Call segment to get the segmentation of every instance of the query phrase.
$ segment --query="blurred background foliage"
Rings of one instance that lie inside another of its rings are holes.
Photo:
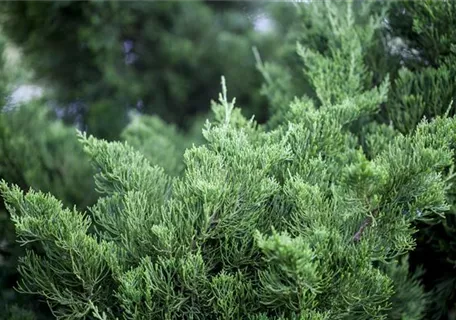
[[[272,39],[266,33],[256,32],[252,17],[261,7],[252,2],[138,1],[77,1],[27,2],[10,1],[3,2],[0,11],[1,22],[5,35],[22,50],[25,65],[35,71],[35,80],[48,88],[54,103],[54,108],[67,123],[76,123],[81,128],[100,137],[111,139],[117,139],[122,129],[128,122],[128,111],[134,109],[146,114],[153,114],[184,129],[188,129],[192,118],[208,111],[208,100],[217,95],[220,75],[224,74],[230,84],[232,94],[237,97],[239,103],[253,109],[249,112],[262,118],[261,97],[254,89],[262,79],[254,72],[255,62],[252,52],[252,46],[259,46],[269,53],[274,46]]]

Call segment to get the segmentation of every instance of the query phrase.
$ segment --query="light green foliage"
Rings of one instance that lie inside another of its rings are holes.
[[[367,71],[363,60],[365,53],[365,44],[371,42],[376,29],[380,26],[381,17],[371,17],[366,25],[357,25],[350,2],[342,7],[347,11],[346,14],[341,14],[341,10],[327,2],[322,2],[324,5],[324,15],[318,10],[321,6],[315,5],[311,7],[315,9],[312,14],[317,20],[319,16],[326,16],[328,20],[321,23],[328,23],[333,37],[328,40],[329,54],[324,56],[314,50],[299,46],[298,53],[303,59],[306,66],[304,70],[305,74],[311,79],[318,98],[323,106],[339,102],[343,100],[357,95],[363,90],[365,85],[370,85],[372,75]]]
[[[52,196],[33,191],[25,195],[17,188],[3,183],[1,188],[21,240],[25,244],[37,241],[43,247],[40,255],[30,250],[21,262],[22,290],[44,296],[63,319],[78,319],[86,317],[94,319],[209,319],[249,318],[254,319],[384,319],[389,312],[394,291],[393,278],[378,265],[408,251],[414,246],[412,221],[430,219],[446,210],[444,178],[439,173],[451,163],[453,155],[449,147],[456,134],[456,121],[448,118],[421,125],[414,135],[394,137],[385,150],[369,161],[356,146],[356,140],[345,125],[372,111],[352,103],[345,103],[316,108],[307,101],[296,100],[290,110],[289,120],[275,130],[265,132],[251,120],[246,120],[228,99],[224,90],[214,108],[215,120],[207,123],[203,132],[206,144],[188,149],[185,155],[185,174],[180,178],[171,178],[127,144],[111,143],[82,135],[81,140],[97,171],[95,176],[97,188],[104,196],[87,214],[63,208]]]
[[[59,176],[67,171],[77,170],[77,162],[69,160],[72,156],[83,158],[82,150],[76,142],[73,131],[65,128],[60,124],[53,124],[48,114],[42,110],[39,102],[33,105],[18,105],[11,96],[12,92],[29,79],[30,72],[23,67],[20,62],[20,55],[3,34],[3,30],[0,31],[0,177],[27,188],[31,185],[54,193],[59,196],[63,196],[67,203],[77,200],[78,195],[72,188],[64,190],[72,184],[63,183],[64,178]],[[32,319],[37,320],[46,319],[46,305],[39,306],[33,297],[18,294],[13,287],[18,279],[17,265],[19,256],[23,255],[23,251],[15,242],[15,230],[2,200],[0,207],[0,307],[2,319]],[[80,164],[81,172],[86,168],[88,181],[84,198],[90,194],[94,195],[92,189],[90,167],[85,164]],[[80,178],[68,172],[71,180],[83,186],[80,182]],[[66,152],[64,158],[59,154],[60,150]],[[68,147],[72,140],[74,149]],[[77,149],[81,150],[78,155]]]
[[[387,6],[381,6],[376,2],[316,2],[300,6],[296,11],[307,18],[297,22],[290,34],[298,39],[301,30],[306,41],[298,45],[298,53],[303,61],[295,62],[291,70],[300,70],[304,65],[304,75],[296,76],[281,65],[260,63],[259,67],[265,77],[266,86],[265,91],[273,107],[273,116],[268,125],[273,127],[283,119],[290,119],[290,114],[298,114],[294,111],[296,103],[291,103],[291,112],[287,111],[288,101],[293,99],[286,87],[292,87],[291,78],[294,83],[300,83],[300,78],[306,80],[309,86],[293,91],[295,96],[306,95],[311,98],[300,99],[305,107],[300,116],[305,119],[309,116],[309,107],[315,105],[323,109],[332,104],[348,104],[353,107],[347,114],[353,116],[360,112],[352,106],[371,110],[371,115],[366,113],[348,127],[358,136],[352,143],[352,148],[358,145],[366,152],[366,157],[373,160],[377,157],[390,152],[391,141],[404,138],[399,132],[412,132],[422,120],[423,116],[432,117],[442,115],[447,111],[453,96],[453,61],[446,57],[439,69],[428,67],[418,71],[403,69],[396,71],[397,66],[393,63],[379,73],[377,68],[387,61],[396,59],[387,47],[382,50],[393,58],[381,59],[372,53],[372,48],[390,44],[381,42],[392,37],[387,33],[399,30],[386,28],[381,22],[387,12],[389,17],[399,12],[400,5],[420,8],[421,4],[397,2],[386,12]],[[435,234],[442,238],[439,242],[440,250],[453,256],[448,246],[451,242],[452,214],[448,214],[444,223],[446,231],[439,227],[426,231],[424,239],[421,232],[418,237],[421,244]],[[403,301],[408,292],[410,301],[416,299],[412,292],[418,293],[424,287],[413,287],[413,277],[406,281],[398,279],[397,288],[404,294]],[[333,134],[326,124],[312,118],[316,132],[327,132],[328,137]],[[397,308],[389,315],[394,318],[411,317],[410,310]],[[429,225],[440,225],[441,219],[435,218],[425,223],[418,223],[421,231],[429,229]],[[448,124],[443,119],[438,119],[434,130],[440,130],[443,137]],[[430,10],[436,10],[436,16],[447,15],[440,11],[440,5],[434,6],[430,3],[422,4]],[[442,313],[441,303],[436,303],[440,306],[427,310],[433,317]],[[441,292],[447,292],[454,282],[444,281]],[[372,169],[368,167],[354,168],[354,172],[367,173]],[[418,319],[428,316],[421,309],[412,316]],[[392,154],[389,162],[397,164],[404,161]],[[453,137],[449,134],[448,147],[454,148]],[[433,295],[424,296],[421,291],[422,299],[435,300]],[[417,207],[403,212],[422,212]],[[429,256],[429,251],[419,251],[418,255]],[[448,197],[450,190],[445,186],[446,194],[439,197]],[[394,77],[389,85],[388,71]],[[333,139],[336,145],[340,145],[340,140]],[[366,188],[372,183],[367,179]],[[409,66],[409,57],[404,63]],[[348,148],[341,148],[339,154]],[[289,96],[280,95],[285,91]],[[375,119],[381,123],[370,122]],[[377,85],[383,77],[383,83]],[[410,284],[410,290],[404,288]],[[441,293],[436,297],[445,297]],[[304,144],[304,151],[309,146]],[[448,166],[452,161],[447,159]],[[430,307],[431,303],[422,306]],[[321,169],[328,170],[326,166]]]
[[[288,28],[286,42],[284,47],[282,61],[278,63],[262,62],[257,54],[258,67],[265,79],[263,91],[270,101],[272,114],[269,123],[274,126],[275,121],[280,121],[294,97],[307,96],[316,100],[317,105],[322,105],[341,102],[368,89],[372,89],[383,82],[381,86],[385,91],[388,80],[378,79],[378,75],[374,72],[368,57],[374,47],[378,47],[376,36],[382,28],[381,22],[384,15],[385,8],[378,8],[378,4],[374,2],[348,1],[338,1],[334,2],[321,1],[297,5],[293,9],[294,22]],[[364,92],[366,100],[370,100],[369,93]],[[297,55],[295,55],[296,43],[298,43]],[[372,101],[372,105],[376,105],[379,101]],[[303,69],[303,60],[305,64]]]

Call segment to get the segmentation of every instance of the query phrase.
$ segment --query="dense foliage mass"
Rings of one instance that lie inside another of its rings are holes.
[[[253,51],[264,83],[261,91],[268,101],[268,121],[262,124],[249,116],[257,106],[238,109],[229,97],[223,77],[222,92],[202,130],[200,120],[183,132],[180,122],[168,124],[191,96],[176,78],[165,80],[167,90],[156,91],[184,103],[161,117],[126,112],[129,123],[119,136],[121,142],[109,142],[84,132],[76,136],[73,129],[51,119],[40,103],[3,110],[0,119],[0,146],[5,157],[0,158],[1,191],[24,253],[18,249],[9,261],[14,266],[20,254],[18,296],[8,296],[9,319],[33,319],[39,317],[25,297],[33,294],[47,302],[55,318],[70,319],[454,319],[456,297],[455,254],[456,225],[453,169],[456,132],[453,102],[454,90],[456,2],[410,2],[322,1],[298,4],[271,4],[267,12],[276,25],[268,37],[282,37],[274,59],[267,58],[270,50],[260,46]],[[139,30],[149,30],[140,16],[152,9],[153,20],[159,53],[176,49],[176,54],[208,55],[204,46],[185,45],[189,14],[205,27],[203,16],[212,11],[199,2],[191,13],[180,11],[182,4],[172,3],[154,7],[136,3],[127,5],[113,4],[103,13],[101,3],[95,3],[90,27],[84,21],[81,35],[90,36],[91,27],[111,21],[113,39],[97,39],[90,43],[94,62],[101,57],[108,62],[103,65],[101,85],[113,89],[113,78],[121,88],[138,77],[123,67],[111,69],[115,65],[103,42],[121,40],[116,32],[122,30],[131,38]],[[215,68],[211,77],[202,71],[191,85],[213,88]],[[76,10],[74,17],[81,19],[84,6],[65,3],[48,6],[54,10]],[[167,74],[158,62],[167,60],[158,53],[150,80]],[[215,63],[237,72],[224,50]],[[39,12],[44,6],[10,4],[7,11],[20,8]],[[142,51],[150,47],[148,35],[129,43],[143,43]],[[240,100],[255,105],[259,90]],[[144,82],[130,92],[122,97],[137,98]],[[249,43],[240,27],[236,43]],[[7,280],[18,278],[11,268],[4,268]],[[196,28],[193,36],[204,39],[205,30]],[[1,238],[12,244],[11,230]],[[200,69],[202,60],[195,58],[193,67]],[[116,17],[122,8],[129,18]],[[96,181],[93,189],[89,161]],[[224,11],[234,9],[227,3]],[[174,60],[173,67],[183,66]]]
[[[254,319],[306,317],[310,319],[357,318],[364,319],[381,318],[387,311],[395,286],[383,267],[384,263],[410,250],[413,244],[411,222],[417,219],[429,219],[434,214],[445,210],[445,182],[441,170],[451,164],[452,154],[449,147],[456,134],[456,120],[442,119],[422,124],[414,135],[397,137],[389,143],[389,149],[369,161],[355,148],[356,140],[343,126],[365,112],[372,112],[376,104],[355,105],[350,100],[315,109],[309,101],[296,100],[290,112],[288,123],[274,131],[266,132],[257,128],[255,123],[242,117],[224,93],[215,109],[217,122],[207,125],[204,133],[207,144],[189,149],[185,156],[187,168],[183,179],[170,179],[158,166],[151,166],[143,156],[124,144],[107,142],[83,136],[82,141],[98,172],[96,176],[97,189],[104,195],[91,210],[91,217],[74,210],[66,209],[52,196],[33,191],[25,195],[17,188],[2,184],[2,191],[11,212],[21,241],[25,243],[38,241],[42,244],[43,256],[29,250],[20,268],[23,277],[22,290],[44,294],[62,318],[75,319],[87,316],[102,319],[121,317],[134,319],[229,318],[248,317]],[[382,92],[372,93],[381,99]]]
[[[10,110],[2,110],[0,117],[0,177],[18,185],[25,190],[30,187],[52,193],[69,206],[77,204],[81,208],[94,203],[95,197],[91,168],[88,164],[88,158],[84,155],[75,135],[75,129],[66,127],[60,122],[55,121],[50,118],[47,110],[38,103],[17,106]],[[12,226],[8,221],[8,216],[2,203],[0,210],[1,271],[0,278],[2,288],[6,288],[5,292],[0,290],[0,309],[4,303],[18,303],[17,296],[12,288],[17,280],[17,257],[24,253],[15,242]]]
[[[431,1],[403,2],[393,3],[390,28],[393,35],[404,40],[404,46],[403,55],[409,58],[404,60],[405,68],[400,68],[393,102],[387,110],[394,125],[402,132],[411,132],[415,130],[416,125],[422,117],[431,118],[445,114],[452,115],[456,113],[454,102],[456,95],[456,46],[455,33],[456,21],[454,17],[456,13],[456,3],[452,1],[435,2]],[[456,310],[456,279],[455,275],[456,259],[456,199],[454,195],[454,186],[448,192],[451,209],[439,223],[427,225],[419,224],[418,247],[412,256],[414,264],[422,264],[426,271],[423,280],[431,294],[430,305],[427,317],[435,319],[454,319]]]
[[[333,77],[341,76],[340,95],[353,95],[352,75],[354,70],[355,81],[360,81],[368,88],[378,85],[388,77],[390,84],[388,98],[380,105],[379,112],[356,123],[351,127],[368,156],[376,155],[384,146],[384,140],[402,133],[413,133],[423,117],[430,118],[446,115],[455,115],[453,101],[456,96],[454,34],[456,3],[451,1],[396,1],[387,3],[358,1],[350,4],[353,8],[352,14],[344,27],[339,18],[346,14],[347,5],[314,4],[307,6],[299,6],[286,12],[279,11],[278,17],[288,17],[289,24],[282,24],[288,31],[287,44],[282,51],[280,62],[272,63],[259,61],[259,66],[267,81],[263,90],[270,100],[272,120],[296,96],[307,95],[318,99],[320,93],[309,81],[314,63],[313,57],[305,56],[306,65],[299,61],[301,55],[291,52],[291,48],[299,41],[325,57],[332,56],[336,59],[341,59],[334,52],[335,48],[345,49],[345,54],[364,62],[364,77],[362,69],[354,69],[339,62],[320,79],[333,86]],[[448,319],[456,309],[455,249],[454,245],[456,222],[454,192],[450,188],[447,193],[452,208],[443,218],[429,223],[418,223],[417,246],[411,255],[412,270],[418,270],[423,266],[426,271],[422,278],[428,291],[426,319]],[[384,18],[375,29],[369,27],[373,14],[383,14]],[[375,132],[383,133],[383,138],[375,138]]]

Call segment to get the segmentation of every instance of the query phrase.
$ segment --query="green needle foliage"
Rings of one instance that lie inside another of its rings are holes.
[[[423,116],[429,118],[445,114],[455,115],[454,101],[456,94],[456,85],[455,81],[456,69],[456,53],[455,48],[456,40],[455,27],[456,3],[452,1],[431,1],[413,2],[392,2],[392,8],[389,15],[389,29],[392,36],[399,38],[403,41],[400,52],[404,66],[399,72],[392,94],[392,103],[387,106],[387,111],[393,125],[402,132],[411,132],[415,130],[417,124]],[[456,234],[456,201],[454,187],[448,191],[448,197],[452,208],[450,213],[436,224],[419,224],[420,232],[418,236],[418,249],[412,257],[414,264],[423,264],[426,270],[424,277],[424,282],[428,290],[432,293],[428,310],[428,319],[454,319],[456,308],[456,279],[455,275],[456,259],[456,248],[455,244]]]
[[[79,208],[83,208],[94,203],[96,195],[93,191],[93,176],[87,157],[83,154],[82,149],[75,136],[75,129],[67,127],[61,122],[54,120],[40,102],[32,103],[3,108],[0,112],[0,178],[13,182],[26,190],[31,187],[52,193],[67,205],[71,206],[77,204]],[[2,201],[0,208],[0,310],[15,310],[14,305],[33,310],[46,310],[44,306],[40,307],[36,302],[22,295],[18,295],[13,289],[18,277],[17,268],[18,258],[24,254],[24,250],[16,242],[13,224],[9,220],[9,216]],[[11,311],[13,315],[22,319],[25,315],[16,311]]]
[[[374,113],[387,97],[387,82],[376,88],[366,88],[352,75],[349,95],[344,95],[338,86],[343,77],[333,77],[335,86],[329,86],[320,76],[340,63],[359,64],[358,60],[335,50],[336,62],[301,47],[300,54],[315,63],[309,78],[319,95],[321,104],[318,108],[309,98],[295,99],[273,129],[266,129],[245,118],[227,97],[225,83],[218,103],[213,104],[214,120],[207,123],[203,132],[205,144],[187,149],[185,156],[185,171],[182,177],[172,178],[161,167],[153,165],[141,154],[125,143],[105,141],[81,134],[80,139],[96,170],[96,187],[102,196],[88,213],[66,208],[51,195],[32,190],[25,194],[18,187],[2,182],[1,189],[15,224],[19,239],[25,246],[38,242],[41,252],[29,249],[21,261],[21,291],[44,296],[59,319],[383,319],[398,312],[392,309],[401,298],[394,281],[414,290],[414,297],[422,298],[422,291],[413,279],[404,278],[404,265],[395,266],[396,260],[414,248],[414,221],[431,221],[449,209],[446,199],[447,184],[445,171],[452,163],[454,155],[451,146],[456,136],[456,119],[444,117],[421,123],[411,135],[398,134],[387,142],[384,149],[370,160],[359,146],[357,136],[350,132],[350,124]],[[420,312],[415,310],[415,319],[419,319]]]
[[[42,106],[40,101],[27,104],[16,103],[10,94],[17,88],[19,83],[23,83],[28,79],[29,73],[18,62],[14,49],[8,41],[0,33],[0,98],[1,102],[0,113],[0,177],[27,189],[31,186],[54,194],[68,205],[78,204],[83,207],[93,203],[95,199],[91,169],[75,136],[75,130],[66,127],[60,122],[54,121]],[[43,319],[47,309],[45,305],[39,305],[33,297],[18,294],[13,288],[18,280],[19,276],[17,271],[18,259],[24,252],[15,241],[15,233],[13,225],[2,201],[0,205],[0,309],[2,313],[0,318],[13,319]]]
[[[280,122],[287,110],[288,103],[296,96],[307,95],[323,107],[328,100],[342,100],[361,90],[371,90],[384,82],[389,82],[388,96],[381,103],[377,113],[358,120],[350,126],[351,131],[357,135],[359,143],[365,151],[368,158],[373,158],[389,148],[389,142],[398,135],[414,132],[423,118],[431,119],[435,117],[454,115],[453,101],[456,93],[454,80],[455,66],[454,36],[456,7],[454,1],[329,2],[325,1],[300,5],[285,13],[281,6],[273,7],[278,17],[300,17],[282,25],[288,32],[287,43],[280,63],[263,62],[257,57],[258,65],[265,78],[264,92],[272,105],[270,125],[275,126],[274,120]],[[410,269],[416,271],[429,293],[418,308],[410,306],[409,311],[421,310],[425,319],[452,319],[455,308],[456,280],[454,274],[456,224],[454,188],[449,188],[446,195],[452,209],[443,218],[424,223],[416,223],[418,247],[411,255]],[[327,69],[320,74],[321,87],[313,85],[314,70]],[[306,47],[296,54],[291,51],[297,40]],[[410,295],[413,290],[408,289],[398,296]],[[402,280],[398,280],[398,287],[402,286]],[[421,264],[425,272],[419,272]],[[375,101],[369,97],[366,101]]]
[[[94,191],[93,174],[89,161],[77,139],[75,129],[64,125],[61,121],[53,119],[41,100],[30,103],[5,107],[0,114],[0,178],[20,186],[24,190],[31,188],[50,192],[67,206],[71,207],[75,205],[82,210],[96,201],[96,195]],[[162,165],[170,175],[180,175],[183,167],[182,156],[186,145],[191,143],[192,139],[186,138],[178,131],[157,118],[145,116],[136,116],[121,136],[132,146],[147,156],[151,163]],[[18,295],[13,289],[18,279],[17,267],[18,259],[25,251],[16,243],[14,226],[9,220],[9,216],[2,203],[0,210],[0,302],[0,309],[10,310],[11,314],[6,319],[16,316],[25,319],[26,315],[22,310],[35,310],[35,319],[46,315],[46,307],[24,295]]]
[[[18,241],[27,249],[18,266],[21,277],[19,291],[45,298],[57,319],[308,319],[427,319],[436,292],[447,298],[449,285],[438,286],[430,295],[420,281],[424,270],[410,266],[409,254],[422,234],[421,226],[437,226],[452,213],[452,170],[456,137],[456,121],[447,110],[449,93],[439,95],[436,109],[427,111],[428,105],[438,94],[428,92],[428,76],[436,86],[447,86],[453,78],[447,74],[425,68],[401,70],[393,63],[390,70],[379,67],[398,58],[384,45],[390,31],[383,22],[392,9],[375,2],[325,2],[301,5],[301,30],[313,30],[301,38],[291,31],[289,38],[300,43],[291,61],[298,61],[299,67],[282,68],[281,64],[263,63],[257,51],[258,65],[265,78],[264,92],[271,101],[271,120],[264,126],[245,116],[228,97],[224,80],[218,102],[212,104],[213,117],[203,128],[204,141],[184,139],[178,130],[153,117],[134,118],[122,135],[126,142],[109,142],[81,133],[79,139],[95,171],[95,188],[101,196],[88,210],[66,205],[54,195],[33,189],[26,192],[16,183],[1,181],[0,189],[16,229]],[[418,116],[407,110],[408,118],[394,117],[404,111],[397,105],[416,106],[406,102],[406,92],[412,95],[420,94]],[[372,56],[373,48],[380,48],[392,57]],[[296,71],[303,69],[301,80],[295,79]],[[185,150],[182,166],[178,156]],[[451,63],[442,64],[451,71]]]

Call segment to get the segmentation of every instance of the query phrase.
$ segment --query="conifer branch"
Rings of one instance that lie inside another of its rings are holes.
[[[365,229],[371,224],[375,215],[378,214],[379,209],[377,208],[373,210],[372,215],[367,217],[363,222],[354,236],[353,239],[355,242],[359,242],[360,241]]]

